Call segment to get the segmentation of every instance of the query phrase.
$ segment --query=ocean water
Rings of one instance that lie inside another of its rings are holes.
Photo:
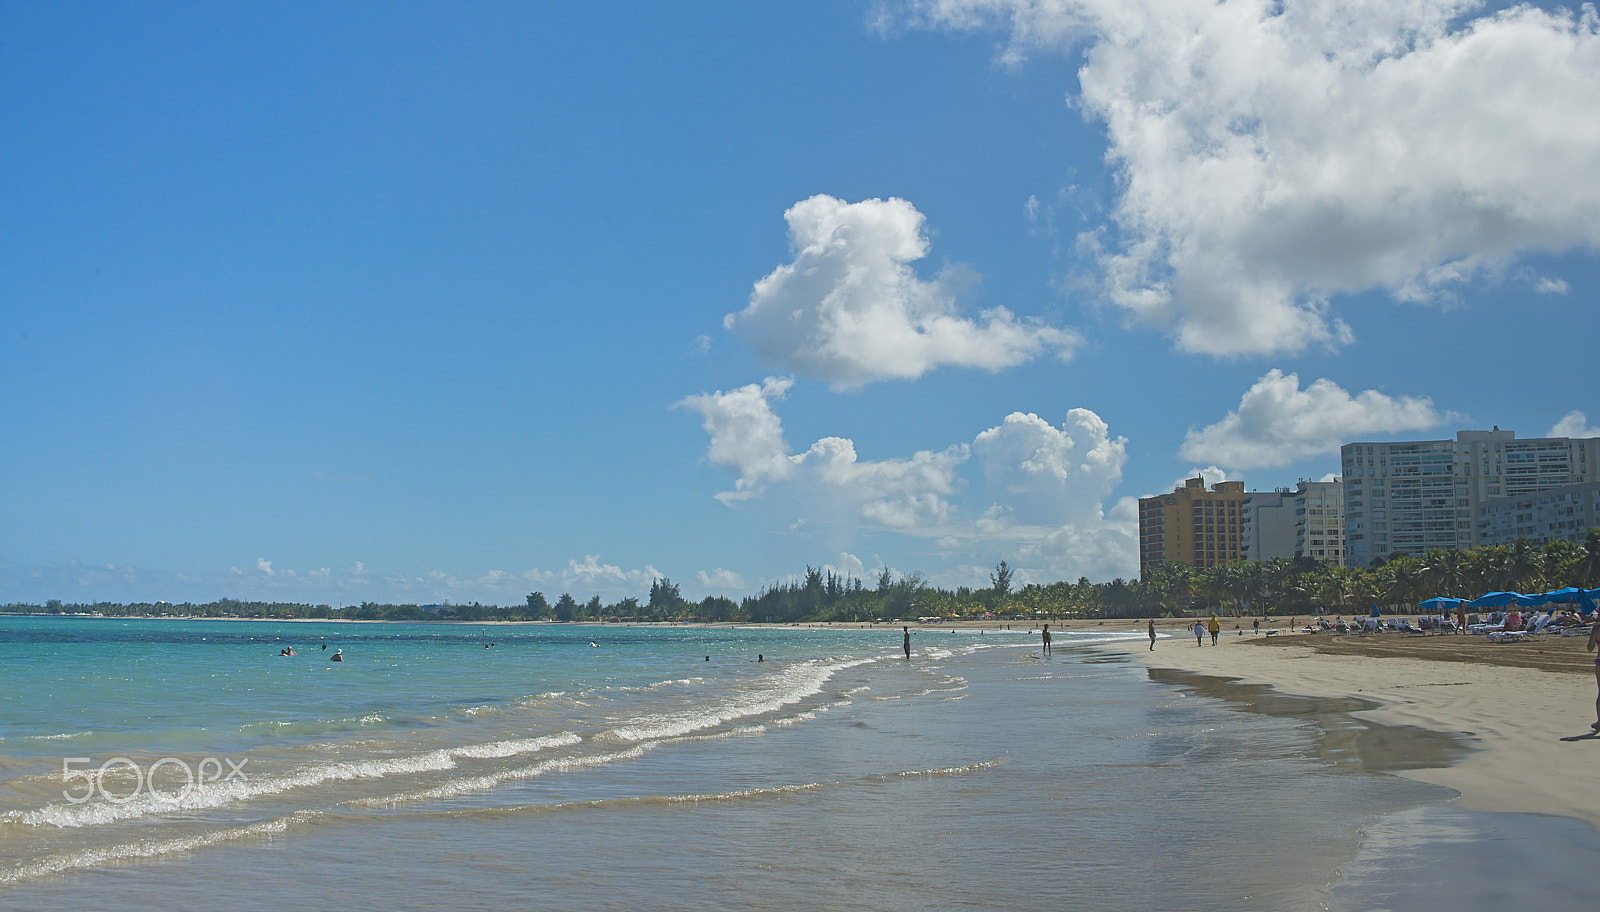
[[[774,629],[497,626],[2,618],[0,638],[0,908],[255,909],[294,904],[313,908],[594,909],[1360,909],[1407,886],[1403,867],[1374,879],[1373,846],[1402,847],[1445,831],[1456,841],[1500,824],[1440,807],[1452,793],[1381,772],[1407,763],[1447,763],[1464,748],[1445,737],[1355,721],[1344,706],[1312,705],[1210,680],[1159,675],[1089,644],[1144,635],[1138,631],[1061,632],[1050,657],[1027,632],[916,629],[912,661],[902,658],[899,629]],[[1581,860],[1594,834],[1561,831]]]

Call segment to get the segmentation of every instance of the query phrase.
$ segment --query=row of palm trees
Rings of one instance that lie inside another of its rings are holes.
[[[1333,612],[1359,611],[1374,603],[1392,610],[1409,608],[1432,596],[1472,598],[1490,591],[1538,592],[1567,586],[1600,587],[1600,528],[1592,528],[1581,545],[1559,539],[1539,543],[1523,537],[1510,545],[1458,550],[1434,549],[1419,557],[1400,556],[1372,568],[1347,568],[1320,565],[1313,561],[1284,558],[1263,562],[1229,562],[1200,571],[1187,564],[1169,562],[1152,568],[1141,581],[1127,583],[1143,604],[1170,612],[1185,608],[1202,608],[1241,613],[1304,613],[1317,608]],[[1121,612],[1103,600],[1092,606],[1093,613],[1120,616]]]

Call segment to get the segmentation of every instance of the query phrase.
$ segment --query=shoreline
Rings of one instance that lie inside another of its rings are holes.
[[[1268,686],[1282,695],[1320,699],[1360,699],[1374,705],[1352,715],[1384,725],[1404,725],[1458,737],[1470,748],[1464,757],[1443,765],[1389,770],[1416,781],[1447,787],[1459,794],[1447,804],[1464,810],[1545,815],[1578,819],[1600,832],[1600,782],[1587,774],[1589,765],[1600,758],[1600,741],[1590,729],[1596,685],[1592,676],[1560,668],[1550,670],[1474,661],[1455,656],[1447,661],[1419,656],[1338,654],[1310,642],[1312,634],[1273,638],[1224,635],[1216,646],[1195,647],[1182,638],[1163,638],[1152,653],[1145,642],[1096,644],[1096,649],[1129,655],[1154,672],[1162,670],[1203,676],[1237,684]],[[1486,651],[1499,647],[1479,641]]]

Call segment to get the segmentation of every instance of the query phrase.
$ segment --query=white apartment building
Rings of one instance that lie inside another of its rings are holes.
[[[1344,517],[1345,507],[1342,480],[1335,479],[1321,482],[1299,481],[1294,498],[1295,528],[1294,556],[1311,558],[1319,562],[1341,566],[1345,565]]]
[[[1249,492],[1241,508],[1241,552],[1243,560],[1261,562],[1294,555],[1296,539],[1295,489],[1283,487],[1270,492],[1264,491]]]
[[[1272,491],[1249,492],[1241,509],[1241,548],[1243,559],[1260,562],[1282,557],[1308,557],[1321,562],[1344,566],[1344,502],[1341,481],[1313,482],[1301,479],[1295,488],[1280,487]]]
[[[1455,440],[1348,443],[1340,449],[1344,486],[1346,564],[1350,566],[1370,566],[1374,560],[1404,554],[1419,556],[1431,548],[1462,549],[1482,544],[1478,521],[1478,508],[1489,500],[1525,495],[1600,480],[1600,438],[1538,438],[1517,440],[1514,432],[1495,428],[1490,431],[1460,431]]]
[[[1489,500],[1481,505],[1478,512],[1478,541],[1481,546],[1508,545],[1523,536],[1537,542],[1560,539],[1579,544],[1584,542],[1591,527],[1600,526],[1600,481],[1585,484],[1564,486],[1537,493]]]

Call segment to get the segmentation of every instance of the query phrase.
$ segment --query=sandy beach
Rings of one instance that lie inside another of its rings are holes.
[[[1356,715],[1379,723],[1406,725],[1458,735],[1473,748],[1460,762],[1437,768],[1399,770],[1399,774],[1459,791],[1455,805],[1470,810],[1574,816],[1600,829],[1600,783],[1589,767],[1600,759],[1600,741],[1590,733],[1596,690],[1592,659],[1584,652],[1584,637],[1549,637],[1537,643],[1500,645],[1470,636],[1409,637],[1391,632],[1373,635],[1291,634],[1268,637],[1230,630],[1235,620],[1229,619],[1217,646],[1197,647],[1190,638],[1160,640],[1154,650],[1119,644],[1102,648],[1130,653],[1148,666],[1270,686],[1281,693],[1318,698],[1357,698],[1377,705]],[[1182,634],[1181,622],[1163,621],[1160,630]]]

